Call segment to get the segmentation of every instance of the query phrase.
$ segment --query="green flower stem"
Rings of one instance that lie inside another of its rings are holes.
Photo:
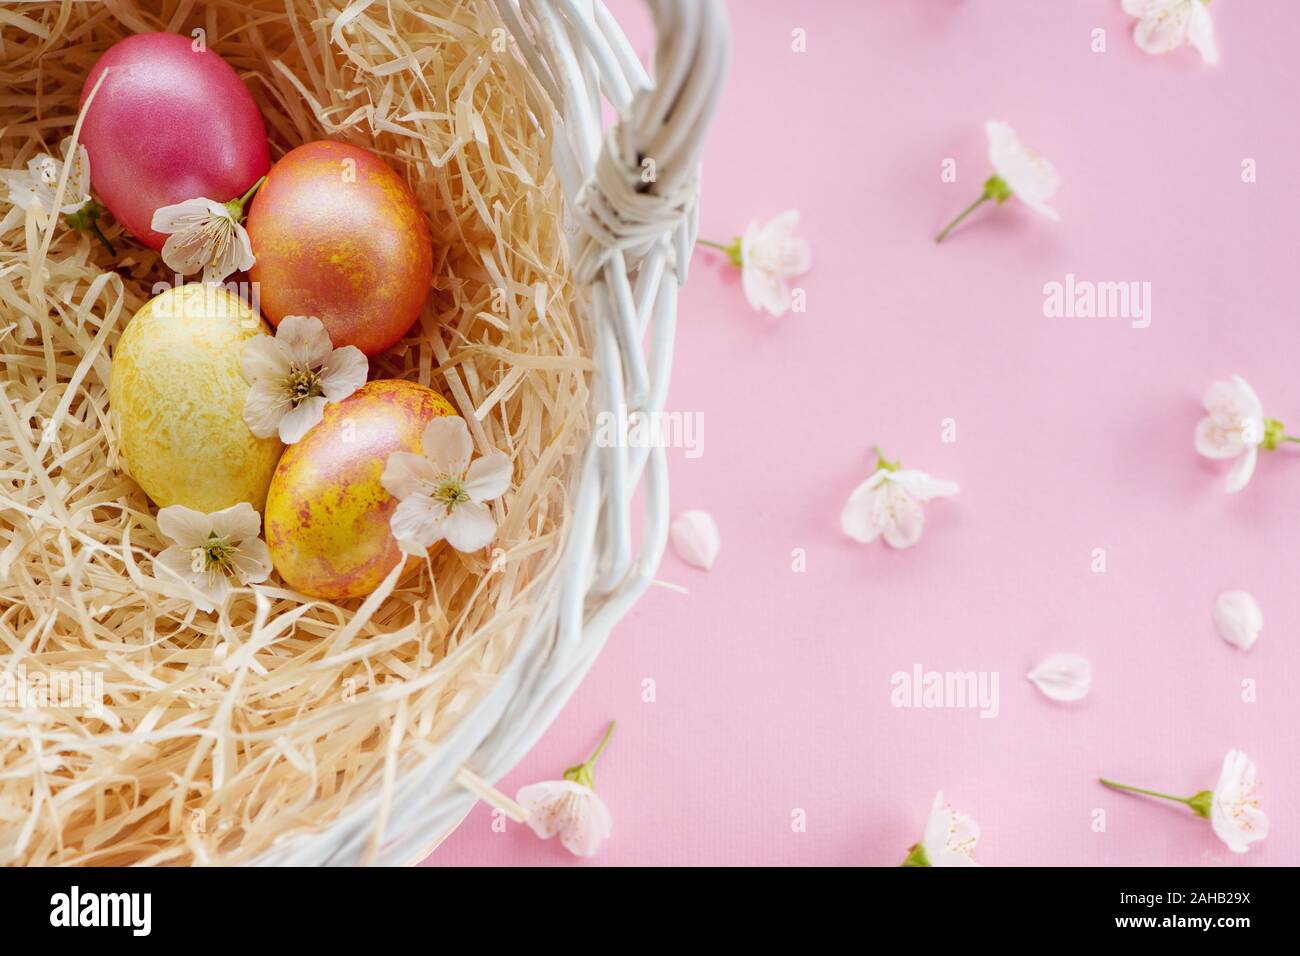
[[[995,174],[989,177],[984,185],[984,189],[980,197],[964,210],[951,222],[946,226],[936,238],[936,244],[942,242],[956,226],[963,221],[982,204],[987,201],[992,200],[999,204],[1004,202],[1013,195],[1008,185],[1001,177]]]
[[[1155,797],[1183,803],[1189,803],[1191,798],[1180,797],[1142,788],[1117,783],[1100,777],[1099,782],[1109,788],[1133,792]]]
[[[597,761],[608,744],[616,728],[616,721],[611,721],[598,745],[586,762],[586,766],[593,769]]]
[[[955,227],[963,221],[981,205],[990,199],[986,192],[964,210],[939,233],[935,240],[936,244],[941,243]]]
[[[92,221],[89,226],[92,232],[104,246],[110,255],[115,257],[116,253],[115,248],[101,230],[96,221]]]
[[[70,213],[63,213],[64,220],[74,229],[78,231],[91,231],[105,247],[111,256],[116,256],[116,251],[107,238],[98,227],[97,220],[106,211],[95,199],[87,199],[79,208]]]
[[[736,237],[730,245],[724,245],[720,243],[703,239],[697,239],[696,244],[701,245],[718,250],[726,254],[730,262],[737,267],[742,267],[743,262],[740,237]]]
[[[267,177],[263,176],[256,180],[252,185],[240,198],[230,201],[225,204],[230,211],[236,222],[242,222],[244,206],[264,183]]]
[[[1300,442],[1300,436],[1293,436],[1286,433],[1286,427],[1280,420],[1273,418],[1265,418],[1264,423],[1264,435],[1259,444],[1265,450],[1275,450],[1280,442]]]
[[[1147,789],[1121,784],[1102,778],[1098,778],[1100,783],[1110,788],[1123,791],[1127,791],[1185,804],[1199,816],[1209,818],[1211,805],[1213,800],[1213,792],[1207,790],[1199,792],[1189,797],[1180,797]]]
[[[595,765],[611,738],[616,727],[616,721],[611,721],[607,728],[603,737],[589,758],[583,763],[566,769],[563,775],[563,779],[594,789],[594,777],[593,773]]]

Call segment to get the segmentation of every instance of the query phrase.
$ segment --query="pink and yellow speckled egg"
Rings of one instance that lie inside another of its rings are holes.
[[[416,321],[432,281],[432,248],[429,228],[419,206],[403,179],[374,153],[342,142],[320,141],[296,147],[277,162],[253,200],[246,223],[255,261],[249,277],[260,286],[260,307],[274,326],[286,315],[312,315],[322,320],[336,348],[351,344],[372,356],[394,345]]]
[[[166,291],[146,303],[126,326],[113,353],[108,400],[119,430],[119,451],[126,470],[160,508],[177,503],[207,513],[246,501],[261,511],[282,446],[277,438],[256,438],[243,421],[243,407],[249,388],[240,371],[240,356],[247,340],[271,331],[251,307],[221,287],[192,283]]]
[[[422,454],[421,439],[427,424],[436,417],[456,414],[454,408],[434,390],[403,380],[377,380],[369,383],[344,400],[326,407],[323,419],[298,443],[288,446],[272,479],[265,509],[265,533],[275,568],[286,583],[303,594],[335,601],[368,595],[404,557],[388,525],[398,502],[382,486],[381,479],[389,454],[400,451]]]

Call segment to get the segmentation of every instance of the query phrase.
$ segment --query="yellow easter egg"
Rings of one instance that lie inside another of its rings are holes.
[[[177,503],[207,513],[247,501],[260,512],[283,445],[277,438],[255,438],[242,417],[248,386],[239,368],[243,345],[252,337],[271,333],[268,325],[240,298],[219,287],[192,283],[162,293],[145,304],[130,321],[113,355],[108,399],[120,433],[119,450],[126,470],[160,508]]]
[[[379,380],[370,382],[349,397],[325,407],[323,419],[298,442],[287,447],[272,480],[265,511],[265,533],[274,566],[286,584],[307,595],[337,601],[369,594],[404,557],[388,525],[398,503],[380,483],[389,455],[397,451],[422,454],[422,437],[428,423],[437,417],[455,415],[455,409],[434,390],[403,380]]]

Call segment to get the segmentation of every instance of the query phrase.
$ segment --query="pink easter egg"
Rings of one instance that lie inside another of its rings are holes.
[[[140,241],[158,251],[167,237],[151,229],[152,216],[157,208],[201,196],[222,202],[239,197],[270,168],[269,149],[263,120],[247,87],[228,63],[192,38],[169,33],[149,33],[130,36],[111,46],[93,66],[80,96],[83,106],[105,69],[109,72],[86,114],[80,139],[89,152],[93,190],[117,220]]]

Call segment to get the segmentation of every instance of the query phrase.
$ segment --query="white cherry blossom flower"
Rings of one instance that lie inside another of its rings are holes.
[[[687,564],[705,570],[711,570],[720,549],[720,536],[716,523],[709,513],[698,510],[688,510],[677,517],[672,523],[670,530],[672,544],[677,555]]]
[[[226,202],[200,197],[157,208],[150,223],[153,230],[168,235],[161,252],[164,262],[178,274],[187,275],[203,270],[203,282],[222,283],[232,272],[249,270],[255,262],[248,233],[243,227],[244,207],[264,181],[263,176],[242,197]]]
[[[179,583],[200,611],[211,611],[223,605],[231,590],[231,577],[243,586],[267,580],[272,566],[268,546],[259,537],[261,518],[248,501],[231,507],[207,514],[179,505],[173,505],[160,509],[157,520],[159,531],[173,543],[154,558],[154,575],[158,580],[174,586]]]
[[[509,488],[514,468],[508,456],[495,450],[470,463],[474,445],[464,421],[454,415],[431,420],[422,437],[423,455],[397,451],[389,456],[380,482],[400,502],[389,523],[393,534],[404,553],[421,556],[434,544],[444,539],[457,551],[470,552],[486,547],[496,533],[496,524],[485,502],[498,498]]]
[[[1032,209],[1052,220],[1060,220],[1059,213],[1047,203],[1058,190],[1061,179],[1052,164],[1038,153],[1023,144],[1012,127],[1007,122],[990,120],[985,124],[989,143],[989,159],[997,177],[1003,181],[1010,193]],[[993,196],[1001,203],[1006,197]]]
[[[1219,59],[1212,21],[1208,9],[1208,0],[1123,0],[1123,11],[1139,19],[1133,30],[1134,40],[1138,47],[1149,54],[1164,54],[1184,45],[1190,45],[1198,51],[1207,64],[1216,65]]]
[[[981,865],[974,860],[974,853],[980,834],[979,826],[972,818],[955,810],[945,802],[942,791],[936,794],[921,842],[911,848],[902,866],[956,867],[977,867]]]
[[[67,160],[72,141],[70,137],[61,141],[62,159],[46,154],[39,154],[28,162],[26,171],[8,171],[4,177],[9,187],[9,202],[25,210],[35,201],[47,212],[53,211],[56,190]],[[73,163],[58,212],[65,214],[74,214],[91,199],[90,161],[87,149],[83,144],[78,144],[72,158]]]
[[[248,340],[241,355],[241,370],[250,387],[242,415],[253,434],[263,439],[278,434],[281,442],[295,444],[322,418],[327,403],[342,401],[366,383],[369,362],[359,349],[350,345],[334,350],[325,325],[315,316],[284,316],[273,336],[258,335]]]
[[[567,780],[557,780],[528,785],[518,791],[516,801],[528,811],[528,824],[540,838],[547,839],[558,835],[563,846],[577,857],[593,857],[600,845],[609,835],[612,829],[612,817],[606,806],[592,788]]]
[[[901,469],[899,463],[886,461],[878,452],[877,470],[851,493],[841,515],[841,527],[848,536],[862,543],[869,543],[882,536],[887,544],[896,549],[909,547],[919,540],[924,529],[923,503],[937,497],[950,497],[960,490],[956,483],[933,478],[925,472]]]
[[[1004,121],[990,120],[986,124],[989,147],[988,156],[994,172],[985,183],[982,194],[939,233],[935,242],[942,242],[954,228],[984,203],[991,200],[1000,206],[1013,196],[1035,211],[1054,221],[1059,221],[1061,215],[1048,203],[1060,186],[1060,177],[1052,164],[1040,154],[1024,145],[1012,127]]]
[[[1214,382],[1205,393],[1203,404],[1209,414],[1197,423],[1195,435],[1195,447],[1200,454],[1211,459],[1236,459],[1227,476],[1226,490],[1231,493],[1245,488],[1256,467],[1259,445],[1269,443],[1268,448],[1276,447],[1281,427],[1279,422],[1273,430],[1264,417],[1262,403],[1250,385],[1239,375],[1233,375],[1230,380]]]
[[[1249,650],[1258,638],[1262,630],[1263,622],[1262,612],[1258,603],[1252,595],[1244,591],[1233,591],[1220,594],[1215,603],[1214,618],[1217,629],[1224,640],[1244,650]]]
[[[789,310],[792,299],[790,280],[801,276],[811,268],[812,260],[810,245],[796,231],[799,219],[798,210],[788,210],[765,224],[754,222],[728,246],[700,239],[698,243],[725,252],[732,264],[742,269],[742,290],[749,304],[756,312],[765,310],[774,317],[780,317]]]
[[[1225,756],[1219,780],[1213,792],[1209,816],[1216,835],[1235,853],[1246,853],[1250,843],[1264,839],[1268,833],[1268,820],[1260,808],[1255,793],[1256,767],[1243,751],[1233,749]]]
[[[795,210],[788,210],[764,225],[752,222],[740,240],[742,279],[742,290],[751,307],[756,311],[765,310],[774,317],[780,317],[788,311],[791,301],[789,281],[806,273],[811,267],[811,250],[809,244],[795,232],[800,214]]]
[[[1157,791],[1121,784],[1102,778],[1099,782],[1110,788],[1185,804],[1197,815],[1210,820],[1215,834],[1235,853],[1246,853],[1250,843],[1264,839],[1268,833],[1268,821],[1255,795],[1256,768],[1243,751],[1233,749],[1225,756],[1219,780],[1213,790],[1202,790],[1189,797],[1181,797]]]
[[[116,255],[115,249],[99,227],[98,220],[105,211],[91,196],[90,160],[87,148],[80,143],[72,150],[72,139],[68,136],[61,143],[62,160],[43,153],[29,161],[26,171],[0,171],[0,178],[8,185],[8,200],[23,211],[35,204],[47,213],[53,210],[58,184],[71,155],[71,165],[58,212],[73,229],[93,233],[111,255]]]
[[[527,823],[540,838],[545,839],[558,835],[563,846],[578,857],[592,857],[612,830],[612,817],[607,807],[595,792],[593,772],[596,762],[611,738],[616,725],[611,722],[598,746],[588,760],[565,771],[561,780],[547,781],[522,787],[517,793],[516,800],[528,813]]]

